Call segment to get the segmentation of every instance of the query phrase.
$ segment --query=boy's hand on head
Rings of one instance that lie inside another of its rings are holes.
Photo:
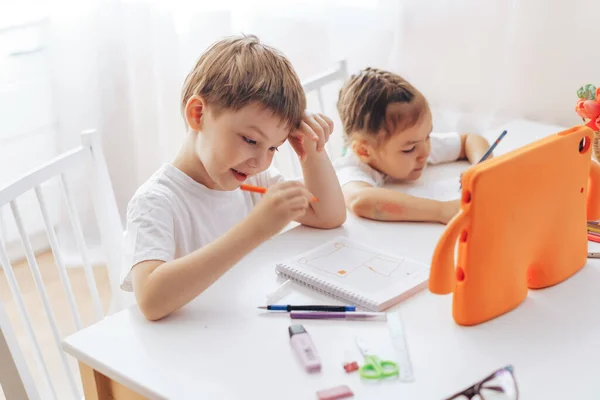
[[[257,227],[269,236],[275,235],[289,223],[304,215],[310,206],[310,201],[315,197],[306,188],[302,182],[294,181],[285,181],[277,184],[269,188],[266,194],[254,209],[250,215],[256,220]]]
[[[306,140],[316,142],[316,148],[317,152],[322,152],[333,130],[333,121],[328,117],[320,113],[315,113],[305,112],[305,114],[299,128],[290,134],[289,139],[291,145],[299,157],[302,162],[306,159],[306,151],[304,147]]]

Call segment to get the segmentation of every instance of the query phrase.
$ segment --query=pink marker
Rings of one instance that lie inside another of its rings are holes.
[[[309,335],[301,324],[296,324],[289,327],[290,342],[298,357],[307,372],[316,372],[321,370],[321,362],[314,345]]]

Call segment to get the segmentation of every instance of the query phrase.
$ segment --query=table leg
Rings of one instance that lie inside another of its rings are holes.
[[[79,366],[84,392],[85,400],[147,400],[146,398],[130,389],[104,375],[81,362],[79,362]]]

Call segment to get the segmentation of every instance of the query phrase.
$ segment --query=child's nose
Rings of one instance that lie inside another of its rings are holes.
[[[250,168],[256,168],[258,165],[259,164],[257,158],[253,157],[248,160],[248,163],[247,163]]]
[[[251,157],[248,161],[247,165],[251,168],[260,168],[266,164],[267,164],[268,167],[269,160],[269,156],[268,154],[260,153],[261,154],[256,154]]]
[[[421,147],[417,156],[417,160],[420,162],[422,162],[426,160],[428,158],[429,154],[429,150],[426,146],[422,146],[424,147]]]

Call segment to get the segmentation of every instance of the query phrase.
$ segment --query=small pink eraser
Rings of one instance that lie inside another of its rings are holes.
[[[345,398],[349,397],[353,397],[353,393],[350,388],[346,385],[341,385],[331,388],[317,391],[317,395],[319,400],[333,400]]]

